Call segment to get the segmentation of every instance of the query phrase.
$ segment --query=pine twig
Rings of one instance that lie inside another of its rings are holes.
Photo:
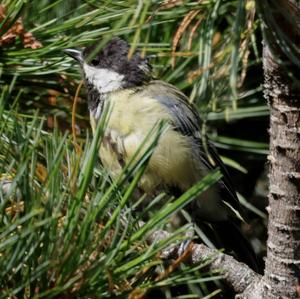
[[[184,261],[192,265],[198,264],[210,260],[212,261],[207,266],[208,270],[214,271],[218,271],[222,270],[221,274],[223,277],[225,282],[231,286],[238,295],[239,298],[256,298],[252,296],[255,292],[260,292],[260,283],[262,276],[251,269],[245,264],[237,261],[234,257],[223,253],[215,249],[212,249],[203,244],[191,243],[189,247],[189,258],[185,258]],[[162,252],[163,257],[167,259],[180,259],[180,245],[176,245]],[[148,238],[149,243],[157,242],[162,240],[169,236],[168,232],[160,230],[151,234]],[[249,292],[250,297],[247,296]]]

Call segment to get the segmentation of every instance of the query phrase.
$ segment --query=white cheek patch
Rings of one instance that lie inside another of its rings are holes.
[[[124,75],[118,74],[118,73],[108,69],[102,68],[98,68],[87,65],[89,64],[84,63],[83,65],[83,69],[85,73],[87,80],[97,88],[99,92],[104,93],[113,91],[121,88],[124,77]]]

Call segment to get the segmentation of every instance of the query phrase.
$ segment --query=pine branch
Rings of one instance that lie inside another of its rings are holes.
[[[245,264],[237,261],[236,259],[215,249],[212,249],[203,244],[198,244],[191,242],[186,251],[187,252],[182,253],[181,246],[180,244],[175,246],[170,247],[162,252],[162,256],[166,259],[173,259],[180,260],[182,255],[184,256],[183,261],[191,265],[196,265],[210,260],[210,262],[207,266],[207,269],[213,272],[217,271],[221,271],[221,274],[225,282],[233,288],[235,292],[241,296],[240,298],[248,298],[244,296],[249,292],[252,292],[260,282],[262,278],[262,276],[251,269]],[[151,234],[148,238],[148,242],[152,244],[165,239],[171,234],[163,230],[159,230]],[[188,258],[185,257],[188,252]],[[259,297],[251,297],[255,299]]]

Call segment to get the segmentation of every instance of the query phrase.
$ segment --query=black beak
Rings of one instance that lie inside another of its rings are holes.
[[[64,49],[63,52],[76,60],[80,63],[84,62],[83,61],[82,52],[78,50],[74,49]]]

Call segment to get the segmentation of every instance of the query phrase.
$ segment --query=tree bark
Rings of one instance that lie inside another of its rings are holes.
[[[300,56],[293,48],[299,40],[299,30],[297,26],[300,19],[299,7],[292,1],[280,1],[263,1],[257,6],[260,8],[264,29],[263,61],[265,82],[264,87],[264,93],[270,107],[270,153],[268,158],[270,166],[269,171],[269,205],[268,209],[269,215],[268,230],[267,253],[264,278],[262,282],[262,298],[299,298],[300,262],[300,85],[298,79],[299,67],[297,60]],[[280,33],[284,34],[286,45],[280,37]]]
[[[264,63],[266,96],[269,100],[271,116],[270,121],[270,154],[268,158],[270,163],[269,180],[270,180],[269,201],[268,213],[269,211],[267,254],[265,271],[264,298],[278,298],[285,295],[289,298],[297,298],[296,287],[299,283],[300,275],[300,186],[300,112],[299,97],[300,91],[284,83],[286,76],[278,66],[273,62],[269,48],[266,44],[264,47]]]

